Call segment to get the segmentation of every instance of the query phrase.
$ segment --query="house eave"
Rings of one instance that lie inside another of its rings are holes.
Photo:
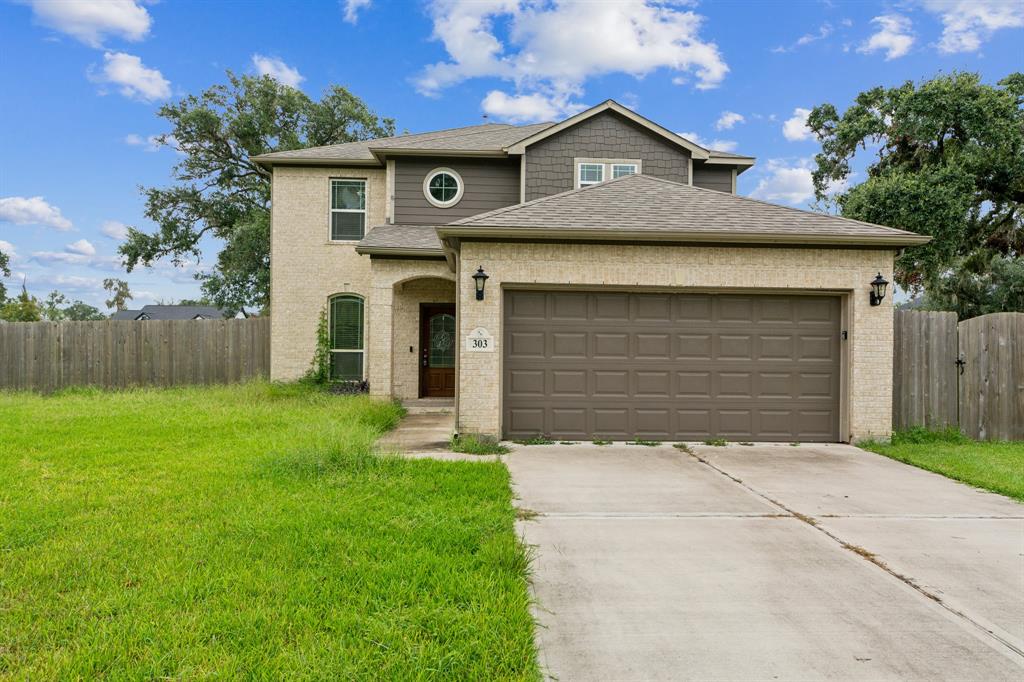
[[[676,243],[722,245],[781,245],[799,247],[857,246],[866,248],[895,249],[927,243],[932,238],[924,235],[849,235],[829,234],[738,233],[730,231],[634,230],[601,230],[499,227],[477,226],[443,226],[436,229],[442,241],[450,238],[502,240],[573,241],[655,243]]]
[[[272,158],[250,157],[253,162],[265,168],[271,168],[277,165],[302,166],[367,167],[380,167],[384,164],[377,159],[314,158],[310,159],[284,158]]]

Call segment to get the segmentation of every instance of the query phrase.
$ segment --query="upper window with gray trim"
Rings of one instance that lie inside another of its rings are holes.
[[[330,240],[335,241],[342,241],[359,240],[364,237],[366,224],[366,179],[331,179],[330,230]]]
[[[457,205],[463,196],[464,184],[461,174],[450,168],[441,167],[430,171],[424,179],[423,192],[425,197],[432,205],[442,208],[448,208]]]

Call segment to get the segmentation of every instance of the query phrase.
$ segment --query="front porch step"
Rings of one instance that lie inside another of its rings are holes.
[[[402,405],[406,410],[408,415],[445,414],[454,414],[454,398],[421,398],[419,399],[402,401]]]

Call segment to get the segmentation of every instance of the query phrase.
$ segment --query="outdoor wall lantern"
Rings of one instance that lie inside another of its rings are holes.
[[[872,306],[876,306],[880,305],[885,296],[887,286],[889,282],[883,278],[880,271],[871,283],[870,304]]]
[[[476,295],[476,300],[483,300],[484,296],[485,282],[489,277],[483,270],[481,265],[472,277],[474,279]]]

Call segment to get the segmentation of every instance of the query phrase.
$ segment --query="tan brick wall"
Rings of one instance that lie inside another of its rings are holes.
[[[842,430],[854,440],[890,436],[892,380],[892,296],[888,296],[880,307],[868,306],[869,283],[880,270],[891,281],[893,252],[884,250],[684,247],[563,244],[512,244],[464,242],[461,248],[461,264],[458,320],[461,339],[477,326],[488,328],[497,345],[494,353],[461,353],[459,363],[458,429],[463,432],[500,434],[502,314],[502,287],[511,285],[650,286],[716,289],[766,289],[804,291],[827,290],[844,294],[844,313],[850,337],[846,348]],[[485,301],[476,301],[470,275],[481,264],[489,275]]]
[[[309,367],[314,349],[318,315],[330,296],[348,291],[368,298],[370,290],[370,258],[354,253],[355,242],[330,242],[329,179],[342,177],[367,179],[367,229],[385,223],[386,185],[384,169],[364,168],[339,168],[278,166],[274,170],[272,197],[271,275],[271,378],[277,380],[291,380],[300,377]],[[368,371],[368,361],[364,359],[364,371]]]
[[[412,280],[396,286],[393,303],[392,322],[393,327],[392,340],[392,365],[393,369],[392,384],[392,396],[401,400],[419,398],[420,348],[420,303],[455,303],[455,288],[453,280],[432,278]]]
[[[454,300],[454,275],[443,260],[373,259],[371,267],[371,285],[369,297],[369,328],[368,345],[370,357],[370,393],[380,397],[415,398],[418,394],[418,353],[408,354],[408,345],[418,346],[418,302],[434,302],[429,300],[447,289],[449,300]]]

